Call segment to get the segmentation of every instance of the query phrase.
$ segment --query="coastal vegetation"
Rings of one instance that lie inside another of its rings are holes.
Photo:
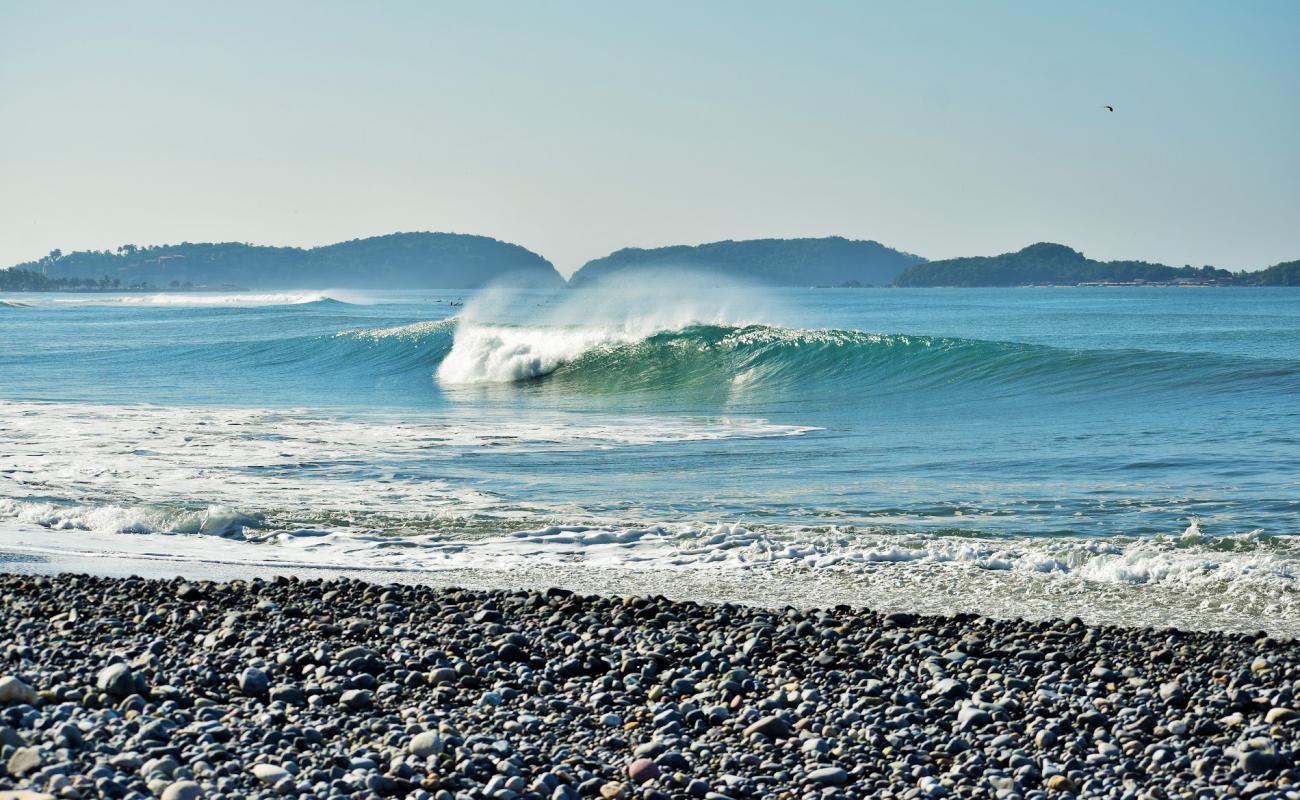
[[[1300,260],[1296,260],[1277,264],[1255,273],[1246,273],[1241,276],[1241,282],[1245,285],[1278,286],[1300,286]]]
[[[50,252],[46,257],[0,271],[0,290],[17,291],[83,289],[154,289],[234,285],[251,288],[476,288],[508,275],[513,284],[559,286],[564,280],[547,260],[523,247],[486,237],[447,233],[396,233],[313,248],[274,247],[237,243],[188,243],[144,247],[128,244],[111,251]]]
[[[1051,243],[1036,243],[1017,252],[988,257],[970,257],[928,262],[910,267],[893,284],[902,287],[1007,287],[1033,285],[1075,285],[1093,283],[1172,283],[1229,284],[1237,281],[1232,272],[1207,266],[1199,268],[1185,266],[1180,268],[1140,261],[1096,261],[1067,246]]]
[[[621,273],[653,268],[668,268],[710,272],[720,276],[780,286],[819,286],[866,285],[887,286],[906,269],[925,260],[919,256],[892,249],[874,241],[851,240],[840,237],[723,241],[695,246],[682,245],[649,249],[626,248],[587,263],[570,278],[570,285],[588,285]]]
[[[548,260],[520,246],[485,237],[444,233],[398,233],[307,249],[231,243],[188,243],[142,247],[128,244],[111,251],[52,252],[43,258],[0,270],[0,291],[154,291],[222,288],[476,288],[503,279],[513,285],[553,287],[565,282]],[[1300,286],[1300,260],[1285,262],[1255,272],[1235,272],[1211,266],[1172,266],[1141,261],[1096,261],[1061,243],[1037,243],[1013,253],[932,261],[870,241],[829,238],[722,241],[703,245],[621,249],[584,265],[568,280],[571,286],[592,285],[616,275],[651,269],[674,269],[775,286],[855,288],[877,286],[914,287],[1008,287],[1046,285],[1155,285]]]
[[[91,278],[50,278],[38,271],[18,267],[0,270],[0,291],[15,292],[44,291],[115,290],[121,288],[121,280],[103,277],[98,280]]]

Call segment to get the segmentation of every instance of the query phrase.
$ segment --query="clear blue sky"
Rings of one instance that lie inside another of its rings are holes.
[[[400,230],[442,230],[485,234],[526,245],[566,272],[614,248],[752,237],[841,235],[876,240],[933,258],[1002,252],[1042,239],[1067,243],[1093,256],[1252,268],[1300,257],[1300,2],[736,2],[179,2],[0,0],[0,266],[50,251],[205,240],[310,245]]]

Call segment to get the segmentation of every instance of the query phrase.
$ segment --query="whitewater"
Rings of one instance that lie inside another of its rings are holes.
[[[802,605],[836,602],[935,612],[952,611],[1300,634],[1300,291],[1286,289],[772,290],[694,285],[676,278],[614,291],[322,292],[11,295],[0,297],[0,556],[9,568],[233,575],[317,571],[480,586],[546,586]]]

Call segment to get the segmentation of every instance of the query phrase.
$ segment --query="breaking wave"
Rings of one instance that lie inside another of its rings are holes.
[[[1268,381],[1300,389],[1300,362],[1235,358],[1230,356],[1135,350],[1074,351],[1030,344],[838,330],[804,330],[765,325],[693,325],[643,335],[625,328],[539,327],[461,323],[455,330],[448,351],[438,357],[437,377],[444,385],[541,382],[587,392],[675,389],[692,386],[800,390],[827,385],[871,391],[936,389],[970,384],[1005,391],[1125,391],[1160,388],[1230,389]],[[440,327],[435,334],[444,338],[454,332]]]

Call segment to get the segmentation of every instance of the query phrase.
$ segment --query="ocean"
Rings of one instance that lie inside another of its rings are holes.
[[[1105,288],[939,290],[706,287],[668,276],[624,290],[82,294],[0,296],[0,550],[9,564],[84,563],[218,574],[233,569],[386,574],[389,578],[503,587],[563,585],[582,590],[803,606],[839,604],[1033,618],[1078,616],[1093,622],[1300,633],[1300,290]]]

